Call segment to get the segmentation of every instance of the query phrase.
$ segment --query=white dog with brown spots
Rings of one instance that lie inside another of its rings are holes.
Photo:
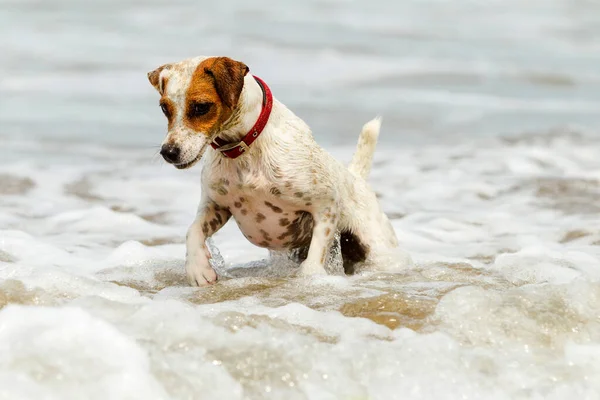
[[[205,241],[233,217],[246,238],[255,245],[274,251],[300,254],[301,274],[308,275],[325,273],[325,263],[336,232],[340,234],[341,250],[345,273],[352,274],[357,269],[373,264],[379,252],[397,248],[398,242],[389,220],[380,208],[376,196],[366,182],[381,123],[376,118],[365,125],[359,139],[358,148],[349,167],[345,167],[316,143],[308,126],[285,106],[273,98],[269,88],[262,80],[249,74],[247,65],[226,57],[198,57],[159,67],[147,75],[151,83],[161,95],[160,105],[168,121],[168,134],[161,148],[163,159],[180,169],[189,168],[204,156],[205,165],[202,171],[202,195],[197,215],[188,232],[186,242],[186,271],[191,285],[205,285],[217,281],[217,276],[209,262],[211,256]]]

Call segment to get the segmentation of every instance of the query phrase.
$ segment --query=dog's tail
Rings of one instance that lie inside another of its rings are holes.
[[[348,167],[350,172],[365,179],[368,177],[371,169],[373,157],[377,142],[381,125],[381,117],[376,117],[376,118],[368,122],[364,125],[360,134],[356,151]]]

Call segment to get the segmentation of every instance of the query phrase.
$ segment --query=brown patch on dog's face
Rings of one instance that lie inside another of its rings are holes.
[[[243,63],[226,57],[213,57],[206,60],[200,64],[199,69],[202,68],[204,73],[211,76],[214,80],[214,86],[222,102],[227,108],[232,109],[237,105],[244,83],[244,78],[250,69]]]
[[[223,125],[232,115],[238,103],[244,84],[244,78],[250,69],[244,64],[226,57],[213,57],[207,58],[200,57],[176,63],[163,65],[148,74],[149,81],[161,95],[160,105],[168,121],[169,133],[162,146],[168,146],[170,151],[165,159],[179,168],[190,168],[201,156],[210,140],[217,136]]]
[[[183,119],[186,126],[196,132],[210,135],[221,127],[224,122],[228,120],[237,104],[243,88],[244,78],[248,71],[248,67],[244,64],[226,57],[207,58],[199,64],[192,76],[190,84],[186,94]]]
[[[210,136],[231,113],[224,113],[224,108],[221,100],[216,90],[213,78],[205,70],[206,60],[198,65],[191,78],[190,85],[185,94],[183,100],[183,104],[178,104],[182,117],[183,125],[195,133]]]

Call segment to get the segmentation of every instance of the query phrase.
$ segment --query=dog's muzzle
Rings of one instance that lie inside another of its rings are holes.
[[[180,159],[181,151],[179,147],[175,145],[169,144],[164,144],[161,149],[160,153],[166,162],[173,164],[177,164],[180,163]]]
[[[181,144],[176,142],[168,141],[162,145],[160,153],[165,161],[173,165],[178,169],[186,169],[196,164],[202,157],[208,145],[207,138],[202,135],[196,135],[193,140],[189,140],[185,143]]]

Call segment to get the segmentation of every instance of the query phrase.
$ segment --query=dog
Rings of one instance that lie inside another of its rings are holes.
[[[344,272],[349,275],[373,263],[379,252],[397,248],[398,240],[389,220],[382,211],[376,196],[366,182],[380,129],[380,119],[376,118],[365,125],[360,135],[357,149],[348,168],[316,144],[308,125],[272,96],[270,89],[264,81],[250,74],[247,65],[227,57],[206,57],[202,56],[164,65],[148,73],[148,79],[161,96],[160,106],[168,121],[168,133],[162,144],[160,152],[165,161],[180,169],[190,168],[203,157],[205,162],[201,175],[201,198],[196,217],[186,235],[186,273],[192,286],[202,286],[216,282],[218,278],[209,261],[211,256],[205,241],[214,235],[232,216],[246,238],[255,245],[277,252],[301,254],[300,274],[304,275],[325,274],[325,263],[335,235],[339,235]]]

